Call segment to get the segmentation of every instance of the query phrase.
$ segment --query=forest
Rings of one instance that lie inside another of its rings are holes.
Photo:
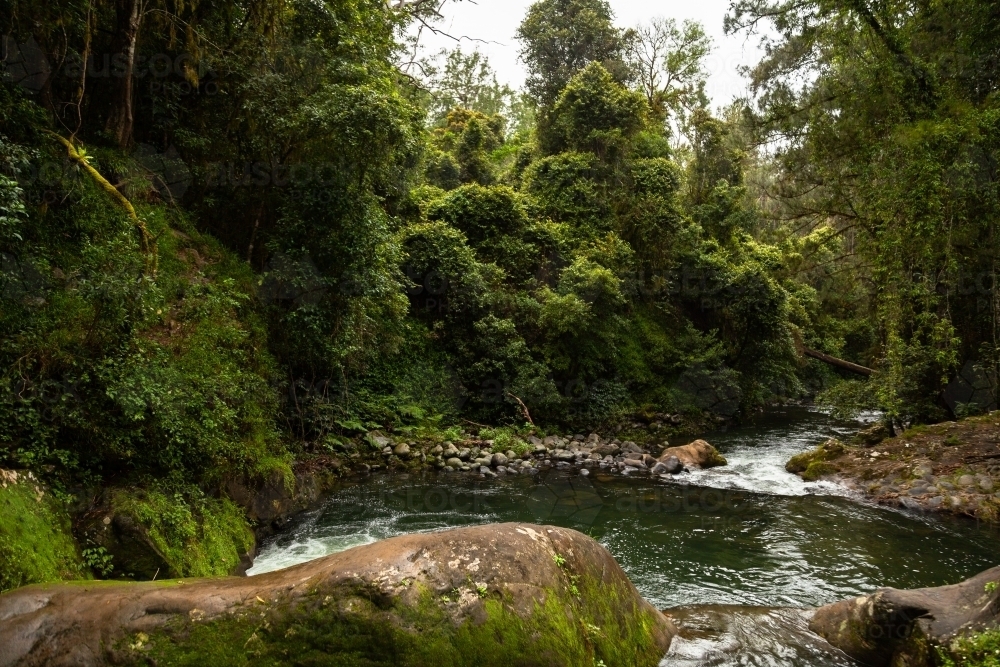
[[[877,410],[890,432],[995,410],[1000,342],[1000,4],[983,0],[733,0],[725,30],[765,44],[763,59],[745,72],[753,95],[716,108],[705,92],[711,41],[698,23],[659,19],[621,29],[607,0],[537,0],[523,18],[517,36],[528,81],[522,91],[500,83],[487,58],[466,42],[429,57],[418,50],[421,32],[435,30],[446,4],[438,0],[48,0],[0,0],[4,79],[0,89],[0,467],[33,472],[70,506],[99,496],[159,530],[166,551],[199,535],[203,543],[179,575],[225,574],[233,564],[222,557],[252,540],[243,512],[221,491],[230,479],[292,479],[298,462],[380,450],[379,435],[453,440],[468,431],[558,433],[610,429],[624,423],[746,423],[770,405],[814,401],[844,416]],[[82,542],[87,565],[100,573],[107,554]],[[32,580],[0,568],[0,591]]]

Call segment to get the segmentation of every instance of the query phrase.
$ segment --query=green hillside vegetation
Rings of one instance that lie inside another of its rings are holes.
[[[637,31],[618,29],[605,0],[539,0],[518,31],[529,81],[523,95],[501,86],[483,56],[455,50],[417,76],[404,35],[415,22],[436,20],[429,3],[358,0],[187,3],[0,0],[6,58],[0,112],[0,467],[33,471],[66,496],[97,491],[133,513],[177,574],[226,574],[248,544],[249,526],[221,491],[227,480],[292,479],[295,461],[368,447],[365,433],[450,433],[472,426],[584,429],[666,412],[693,420],[749,419],[767,404],[817,395],[844,410],[882,409],[890,426],[932,422],[988,406],[943,401],[942,391],[968,362],[986,377],[1000,366],[998,159],[1000,132],[995,53],[1000,41],[1000,15],[990,2],[959,0],[933,6],[736,2],[728,22],[732,31],[774,21],[773,49],[751,74],[755,97],[713,113],[704,92],[710,43],[697,25],[658,21]],[[867,380],[807,358],[805,347],[875,369]],[[649,41],[668,45],[666,58],[649,61]]]

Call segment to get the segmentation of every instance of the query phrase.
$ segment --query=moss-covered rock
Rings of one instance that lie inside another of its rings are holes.
[[[642,598],[609,553],[595,541],[573,530],[518,524],[500,524],[394,538],[284,570],[256,577],[159,583],[31,587],[0,596],[0,644],[9,665],[53,665],[152,664],[161,665],[414,665],[538,666],[657,665],[676,633],[670,621]]]
[[[69,517],[63,504],[57,500],[29,473],[0,469],[0,592],[34,583],[82,578],[88,574],[71,533]]]
[[[107,489],[102,503],[87,513],[82,530],[85,541],[104,549],[112,557],[116,576],[141,579],[213,576],[232,574],[246,569],[255,547],[255,538],[242,509],[229,499],[207,497],[197,492],[171,494],[162,490],[131,488]]]
[[[845,454],[846,448],[842,443],[835,439],[831,439],[821,445],[817,449],[792,457],[786,464],[786,470],[791,473],[798,474],[806,481],[815,481],[823,476],[832,474],[838,471],[836,465],[829,463]]]

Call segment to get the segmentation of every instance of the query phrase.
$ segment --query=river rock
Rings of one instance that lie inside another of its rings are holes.
[[[603,456],[610,455],[614,456],[621,452],[620,446],[614,443],[603,443],[596,446],[592,449],[592,452]]]
[[[459,451],[452,443],[447,443],[442,454],[445,459],[458,457]]]
[[[88,667],[113,664],[223,664],[310,664],[320,659],[323,664],[478,664],[485,654],[496,664],[554,666],[590,663],[597,654],[617,665],[656,665],[667,650],[676,631],[670,620],[643,599],[610,554],[593,539],[570,529],[510,523],[403,536],[352,549],[291,568],[258,576],[143,583],[103,582],[31,586],[0,596],[0,664],[4,667]]]
[[[638,469],[646,469],[646,465],[642,460],[638,459],[630,458],[626,458],[623,463],[625,466],[632,467]]]
[[[867,429],[859,431],[852,440],[852,443],[866,447],[873,447],[890,437],[889,429],[882,423],[880,422],[875,424]]]
[[[870,595],[835,603],[818,609],[809,624],[810,629],[856,660],[871,667],[888,667],[892,665],[905,665],[909,667],[929,667],[935,663],[933,656],[935,647],[947,648],[955,637],[1000,623],[1000,590],[986,591],[986,584],[1000,580],[1000,566],[956,585],[912,590],[881,589]]]
[[[972,486],[976,484],[976,478],[971,475],[961,475],[958,480],[958,485],[961,487],[968,487]]]
[[[503,453],[497,452],[492,457],[491,464],[496,467],[502,466],[506,466],[508,461],[508,457]]]
[[[714,467],[727,465],[726,459],[720,454],[716,448],[707,442],[699,439],[687,445],[664,449],[659,458],[659,462],[664,462],[671,457],[676,457],[684,467],[705,469]]]
[[[393,449],[393,453],[397,456],[401,458],[405,457],[409,457],[410,453],[410,449],[409,445],[405,443],[401,443]]]
[[[652,470],[653,474],[679,474],[683,469],[683,465],[677,457],[671,455],[656,463]]]
[[[445,463],[447,467],[456,469],[461,468],[463,464],[460,458],[452,457],[447,459]]]

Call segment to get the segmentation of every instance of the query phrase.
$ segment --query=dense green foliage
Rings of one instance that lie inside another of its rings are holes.
[[[842,373],[805,360],[802,345],[875,368],[870,381],[838,384],[825,396],[851,408],[878,407],[899,422],[936,420],[959,408],[941,401],[941,390],[967,361],[996,372],[1000,359],[998,202],[997,9],[979,0],[921,4],[738,1],[729,20],[734,30],[774,22],[773,47],[754,73],[757,106],[739,103],[716,118],[706,108],[703,61],[711,46],[698,26],[659,21],[633,31],[617,29],[605,0],[542,0],[531,7],[519,31],[529,78],[526,98],[500,86],[480,54],[447,53],[417,81],[403,63],[406,26],[434,18],[431,3],[340,0],[327,2],[171,3],[0,0],[6,75],[0,93],[0,464],[49,470],[60,485],[143,485],[146,495],[130,509],[162,537],[164,554],[206,529],[224,546],[174,558],[178,572],[217,571],[243,547],[244,526],[233,526],[231,506],[206,500],[228,479],[288,475],[295,455],[340,449],[372,428],[402,434],[463,423],[581,427],[663,412],[745,418],[766,404],[828,388]],[[169,526],[157,523],[163,498],[194,518]]]
[[[760,105],[752,119],[754,135],[775,147],[765,170],[773,181],[768,206],[784,239],[795,240],[811,234],[818,245],[797,270],[822,291],[838,292],[825,299],[805,340],[829,351],[868,360],[878,369],[869,387],[839,393],[885,410],[892,419],[926,421],[949,416],[940,392],[966,362],[976,362],[995,379],[1000,363],[1000,304],[997,293],[997,270],[1000,253],[997,164],[1000,146],[997,50],[1000,45],[1000,10],[995,3],[967,0],[938,3],[906,2],[775,2],[744,0],[735,4],[728,27],[749,30],[766,21],[776,30],[769,54],[752,73]],[[844,298],[853,292],[861,307]]]

